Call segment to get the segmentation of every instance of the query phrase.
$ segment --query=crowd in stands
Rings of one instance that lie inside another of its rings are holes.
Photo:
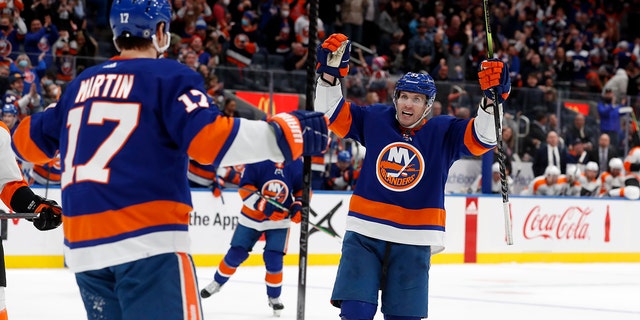
[[[604,173],[611,158],[625,158],[625,152],[640,144],[636,121],[632,119],[638,106],[640,63],[640,8],[637,1],[610,0],[572,1],[548,0],[497,0],[490,3],[495,56],[509,64],[513,85],[512,98],[507,101],[503,137],[506,145],[508,168],[513,161],[532,161],[536,175],[542,175],[553,156],[558,156],[560,174],[567,174],[566,164],[595,162]],[[395,77],[409,71],[430,73],[439,87],[433,115],[448,114],[460,117],[472,117],[481,92],[468,84],[475,82],[477,65],[486,56],[485,19],[481,1],[387,0],[319,0],[318,5],[317,35],[318,41],[335,32],[343,32],[354,42],[350,74],[344,81],[348,99],[363,105],[391,101]],[[178,60],[202,75],[209,94],[222,109],[226,104],[224,96],[225,89],[270,91],[268,83],[257,81],[257,70],[269,69],[294,75],[304,75],[309,43],[309,6],[306,0],[172,0],[171,45],[164,58]],[[116,53],[108,37],[107,12],[111,1],[83,0],[0,0],[0,90],[5,104],[16,105],[18,120],[55,102],[69,80],[86,68]],[[597,111],[560,113],[557,102],[562,92],[579,94],[597,104]],[[274,88],[281,91],[302,93],[306,81],[290,81]],[[530,120],[526,137],[519,136],[521,116]],[[326,173],[343,150],[336,148],[331,161],[325,165]],[[599,154],[603,147],[608,152],[606,161]],[[357,166],[355,154],[351,165]],[[275,77],[284,82],[288,77]]]

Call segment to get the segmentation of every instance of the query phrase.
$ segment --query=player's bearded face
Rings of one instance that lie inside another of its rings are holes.
[[[397,118],[400,124],[404,127],[410,127],[420,120],[424,115],[427,108],[427,99],[424,94],[420,94],[401,91],[396,100],[396,106]]]

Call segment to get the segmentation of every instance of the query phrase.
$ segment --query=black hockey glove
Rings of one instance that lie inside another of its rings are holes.
[[[33,192],[29,187],[25,186],[17,189],[12,196],[10,203],[12,209],[16,212],[35,213],[39,215],[35,218],[28,220],[33,222],[34,226],[39,230],[44,231],[54,229],[61,225],[62,221],[62,211],[60,206],[53,200],[43,198],[33,193]]]

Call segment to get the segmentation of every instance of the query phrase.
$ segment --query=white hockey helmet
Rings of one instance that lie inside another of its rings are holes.
[[[561,173],[560,169],[558,167],[551,165],[546,168],[544,174],[546,176],[559,176]]]
[[[585,167],[585,171],[599,171],[599,167],[597,163],[593,161],[589,161],[586,165]]]
[[[616,169],[623,170],[623,161],[619,158],[613,158],[609,161],[608,165],[611,170]]]

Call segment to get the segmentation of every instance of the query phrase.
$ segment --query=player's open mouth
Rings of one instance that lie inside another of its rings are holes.
[[[404,115],[411,116],[414,114],[409,112],[403,111],[402,111],[403,116]]]

